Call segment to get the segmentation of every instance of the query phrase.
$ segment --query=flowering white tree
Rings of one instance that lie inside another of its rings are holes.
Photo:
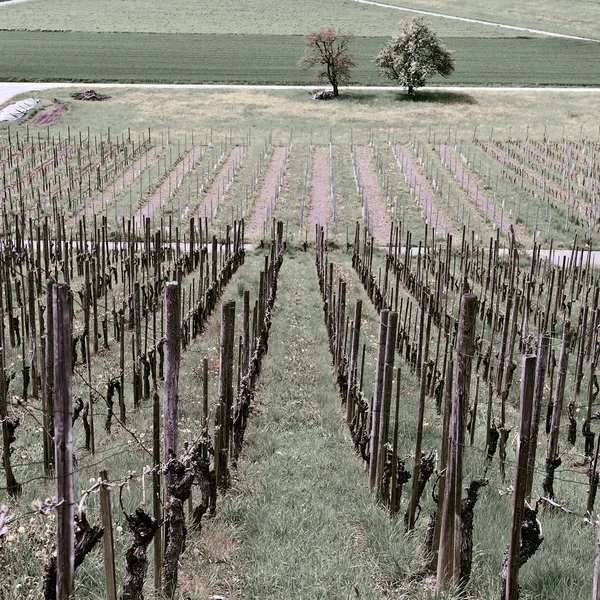
[[[375,58],[375,62],[381,74],[407,88],[408,94],[412,95],[415,89],[424,85],[427,78],[435,74],[446,76],[450,75],[454,70],[454,62],[452,54],[429,27],[422,17],[415,17],[402,22],[402,33],[390,39]]]

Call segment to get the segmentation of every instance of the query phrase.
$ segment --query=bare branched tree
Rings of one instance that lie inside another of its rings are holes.
[[[333,93],[336,98],[339,94],[338,86],[350,82],[350,69],[356,65],[349,50],[349,42],[355,36],[351,33],[330,27],[325,27],[318,30],[307,32],[304,37],[305,45],[305,53],[297,63],[306,69],[310,69],[318,66],[319,70],[317,74],[318,80],[329,81],[333,87]]]

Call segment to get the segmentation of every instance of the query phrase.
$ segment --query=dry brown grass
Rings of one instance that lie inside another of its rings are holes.
[[[235,593],[238,583],[238,579],[235,574],[234,564],[235,556],[238,550],[238,541],[227,536],[218,524],[208,521],[203,526],[201,533],[193,532],[188,539],[186,552],[182,559],[183,561],[180,577],[180,588],[179,592],[184,598],[197,599],[207,599],[213,596],[221,596],[231,599],[235,597]]]
[[[530,135],[543,135],[545,127],[551,137],[561,137],[563,125],[567,136],[578,137],[581,128],[584,133],[595,138],[598,132],[596,104],[597,94],[584,92],[522,91],[507,92],[486,90],[449,92],[420,91],[415,101],[408,100],[404,94],[390,91],[343,91],[338,101],[325,103],[314,102],[307,90],[274,90],[236,89],[206,90],[180,89],[128,89],[106,88],[105,92],[111,95],[111,103],[79,103],[60,119],[61,126],[84,130],[93,122],[96,128],[118,130],[146,131],[149,126],[155,135],[170,128],[172,135],[190,138],[192,128],[196,135],[204,137],[210,128],[217,132],[232,130],[234,135],[245,135],[251,128],[255,141],[261,140],[265,131],[271,131],[273,145],[285,144],[292,128],[295,137],[308,134],[312,128],[315,135],[314,144],[323,142],[332,127],[334,139],[349,138],[350,128],[359,133],[371,131],[387,134],[390,129],[405,133],[410,128],[414,131],[433,131],[445,136],[449,128],[459,136],[470,138],[476,126],[480,135],[487,134],[493,125],[495,134],[525,135],[526,127],[530,126]],[[49,103],[53,98],[68,101],[72,90],[59,88],[40,93],[41,99]]]

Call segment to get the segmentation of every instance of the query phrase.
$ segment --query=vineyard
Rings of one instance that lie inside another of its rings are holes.
[[[0,143],[2,213],[0,221],[0,418],[3,439],[0,497],[0,599],[36,599],[263,598],[600,598],[600,563],[596,564],[600,389],[595,371],[600,352],[600,287],[597,249],[600,245],[600,141],[582,128],[578,135],[472,129],[470,134],[435,127],[322,133],[215,130],[119,128],[28,127],[24,124],[2,129]]]

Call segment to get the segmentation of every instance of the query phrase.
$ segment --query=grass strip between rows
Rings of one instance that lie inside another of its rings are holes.
[[[381,592],[379,584],[394,571],[393,565],[404,561],[395,555],[403,549],[401,529],[373,501],[358,457],[354,454],[347,430],[341,419],[339,396],[334,386],[325,329],[323,325],[317,279],[311,253],[287,257],[280,274],[279,298],[274,315],[270,345],[261,376],[262,390],[258,395],[260,404],[249,423],[246,455],[240,463],[239,482],[228,504],[222,505],[221,518],[234,526],[240,545],[235,561],[239,568],[241,598],[352,598],[378,598]]]

